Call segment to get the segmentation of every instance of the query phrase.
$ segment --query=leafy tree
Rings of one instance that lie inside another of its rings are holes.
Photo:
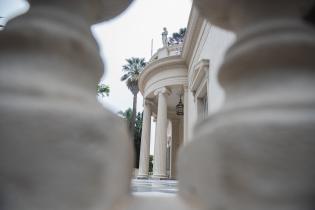
[[[130,124],[132,113],[132,109],[130,108],[126,109],[128,110],[123,111],[119,111],[118,113],[119,115],[127,120],[128,126]]]
[[[179,32],[176,32],[171,35],[173,36],[169,38],[169,45],[173,45],[183,43],[184,41],[185,34],[186,32],[186,28],[181,28],[180,27]]]
[[[121,76],[121,81],[126,81],[126,85],[133,95],[133,108],[132,115],[129,126],[132,137],[134,134],[134,128],[136,117],[137,109],[136,111],[137,101],[137,95],[139,91],[138,84],[139,75],[145,66],[146,65],[145,60],[144,58],[139,58],[131,57],[133,58],[126,59],[127,64],[123,66],[122,65],[122,70],[124,73],[122,77]]]
[[[105,96],[103,95],[109,96],[110,91],[110,87],[107,85],[103,84],[99,84],[98,86],[97,84],[97,93],[103,97]]]
[[[135,152],[136,156],[135,165],[136,168],[139,168],[140,151],[141,143],[142,125],[143,117],[143,113],[138,112],[136,117],[135,124],[134,141]]]

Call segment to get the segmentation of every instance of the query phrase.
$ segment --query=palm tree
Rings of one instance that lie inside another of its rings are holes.
[[[126,85],[133,95],[133,108],[132,115],[129,126],[132,138],[134,136],[134,132],[135,122],[137,110],[136,111],[137,101],[137,95],[139,91],[138,82],[139,76],[146,64],[144,58],[137,58],[131,57],[133,58],[126,59],[127,64],[123,66],[122,65],[122,70],[124,73],[122,77],[121,76],[121,81],[126,81]]]
[[[180,27],[179,32],[174,33],[173,32],[172,37],[169,38],[169,45],[171,45],[183,43],[186,31],[186,28],[181,28]]]

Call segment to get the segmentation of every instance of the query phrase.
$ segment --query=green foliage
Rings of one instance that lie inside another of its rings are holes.
[[[122,77],[121,76],[121,81],[126,81],[126,84],[129,90],[132,92],[133,96],[133,108],[132,115],[129,126],[131,134],[133,137],[135,131],[134,130],[134,126],[136,118],[137,110],[136,111],[137,101],[137,95],[139,91],[138,84],[139,75],[140,75],[146,64],[144,58],[139,58],[131,57],[133,58],[126,59],[127,64],[123,66],[122,65],[122,70],[124,73]]]
[[[136,116],[134,127],[134,129],[133,142],[136,156],[135,161],[135,167],[138,168],[139,166],[140,151],[141,141],[142,125],[143,117],[143,113],[138,112]],[[132,109],[130,108],[126,109],[128,110],[123,111],[119,111],[118,114],[125,119],[126,119],[127,123],[130,124],[132,115]]]
[[[138,112],[136,117],[135,126],[135,131],[134,135],[135,139],[139,139],[141,141],[142,124],[143,118],[143,113]]]
[[[143,113],[138,112],[136,117],[135,124],[134,141],[134,145],[136,153],[135,167],[138,168],[139,168],[140,151],[141,143],[142,125],[143,117]]]
[[[149,158],[149,172],[153,172],[153,155],[150,155]]]
[[[107,85],[103,84],[99,84],[98,86],[97,84],[97,93],[103,97],[104,97],[105,94],[108,98],[110,91],[110,87]]]
[[[126,109],[128,110],[123,111],[119,111],[118,114],[119,115],[127,120],[128,124],[130,123],[132,114],[132,109],[130,108]]]
[[[171,35],[173,36],[169,38],[169,45],[173,45],[183,43],[184,41],[185,34],[186,32],[186,28],[183,28],[179,29],[179,32],[176,32]]]

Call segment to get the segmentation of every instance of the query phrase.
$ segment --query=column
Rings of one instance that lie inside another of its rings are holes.
[[[145,98],[144,103],[143,122],[142,126],[141,145],[140,154],[139,171],[138,178],[148,178],[149,166],[150,144],[151,118],[151,108],[152,102]]]
[[[167,118],[167,109],[166,96],[169,92],[167,88],[162,88],[157,90],[156,90],[154,94],[158,96],[158,103],[157,120],[155,136],[154,158],[153,171],[153,177],[159,179],[164,179],[167,177],[166,174],[166,158],[167,136],[167,127],[168,123]]]
[[[184,140],[183,143],[186,144],[187,144],[188,140],[188,128],[189,130],[188,125],[188,86],[186,85],[184,85],[184,122],[183,137],[184,137],[183,140]]]

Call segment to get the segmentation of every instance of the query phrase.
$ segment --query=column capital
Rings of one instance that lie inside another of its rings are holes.
[[[186,84],[183,84],[183,87],[184,91],[188,91],[189,90],[189,86],[188,83],[184,83]]]
[[[161,93],[163,94],[170,95],[171,93],[171,92],[167,87],[163,87],[161,88],[160,88],[154,91],[154,95],[157,95]]]
[[[144,101],[144,105],[147,105],[152,107],[154,104],[152,100],[147,98],[145,98]]]

